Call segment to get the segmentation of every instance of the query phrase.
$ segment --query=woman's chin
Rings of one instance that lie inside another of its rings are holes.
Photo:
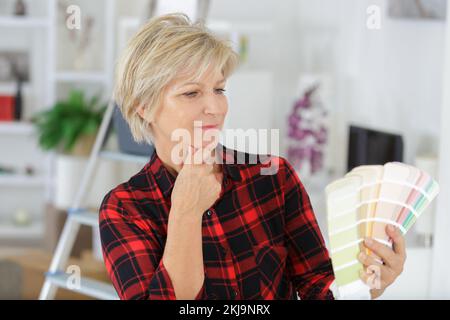
[[[200,148],[204,149],[212,143],[214,142],[214,146],[216,146],[220,143],[219,142],[218,140],[210,140],[206,141],[202,141],[201,144],[193,144],[192,147],[196,150],[198,150]]]

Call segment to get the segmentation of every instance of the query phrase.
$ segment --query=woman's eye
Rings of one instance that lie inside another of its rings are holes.
[[[188,92],[183,95],[190,97],[195,97],[197,94],[197,92]]]
[[[223,89],[216,89],[216,92],[220,94],[222,94],[227,90]]]

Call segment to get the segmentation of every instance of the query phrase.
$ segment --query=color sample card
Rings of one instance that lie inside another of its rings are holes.
[[[392,248],[392,241],[386,233],[386,225],[393,225],[400,229],[404,235],[439,192],[439,187],[436,181],[425,172],[417,168],[398,162],[391,162],[384,165],[368,165],[355,168],[342,178],[331,183],[326,187],[328,226],[330,251],[339,297],[345,299],[370,299],[370,288],[360,279],[359,272],[365,268],[357,259],[357,255],[363,250],[378,260],[382,260],[362,245],[364,238],[370,237]]]

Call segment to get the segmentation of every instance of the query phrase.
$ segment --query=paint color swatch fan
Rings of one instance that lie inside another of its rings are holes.
[[[417,168],[398,162],[390,162],[383,165],[369,165],[356,167],[342,178],[331,183],[326,188],[328,225],[330,252],[338,290],[337,299],[370,299],[370,287],[360,280],[359,272],[363,269],[363,265],[357,260],[357,256],[361,250],[379,260],[377,256],[362,245],[364,238],[369,237],[392,247],[391,240],[385,231],[388,224],[396,226],[405,234],[439,192],[439,187],[436,181],[425,172]]]

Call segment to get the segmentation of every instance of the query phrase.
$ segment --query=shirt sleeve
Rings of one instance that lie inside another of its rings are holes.
[[[330,286],[334,280],[334,273],[332,267],[331,261],[320,230],[307,193],[297,174],[289,162],[281,157],[281,172],[284,182],[285,210],[285,233],[289,255],[288,256],[287,265],[288,271],[299,295],[301,299],[334,299]]]
[[[103,199],[99,214],[99,224],[102,249],[105,265],[110,278],[120,298],[124,300],[138,299],[143,300],[176,300],[175,291],[170,277],[163,263],[162,256],[164,249],[156,233],[152,231],[147,222],[135,218],[131,219],[122,202],[111,191]],[[195,300],[206,299],[204,283]]]

